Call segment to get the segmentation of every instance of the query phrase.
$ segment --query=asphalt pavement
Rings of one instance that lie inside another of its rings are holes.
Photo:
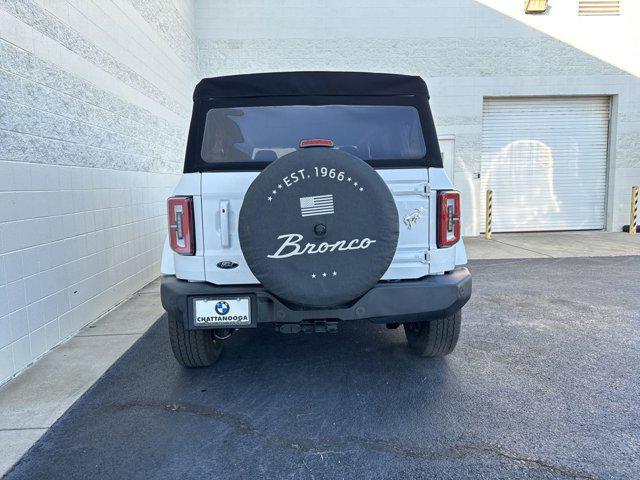
[[[268,329],[244,330],[227,341],[221,361],[210,369],[184,370],[172,359],[164,319],[160,319],[88,392],[69,409],[7,475],[8,479],[130,478],[135,479],[278,478],[638,478],[640,470],[640,257],[477,261],[470,266],[474,279],[474,294],[464,310],[461,335],[457,350],[445,359],[422,359],[410,355],[401,329],[391,330],[364,322],[341,325],[338,334],[279,334]]]

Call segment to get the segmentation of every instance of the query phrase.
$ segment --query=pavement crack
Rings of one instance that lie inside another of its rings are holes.
[[[540,255],[541,255],[547,258],[554,258],[553,256],[545,253],[536,251],[519,245],[515,245],[502,240],[493,239],[495,242],[510,246],[527,251]]]
[[[515,453],[509,452],[497,446],[483,445],[472,445],[470,444],[465,447],[470,449],[493,454],[511,460],[529,464],[533,464],[548,471],[568,477],[577,479],[596,480],[597,477],[566,467],[561,466],[538,459],[523,456]]]
[[[239,433],[244,434],[249,434],[260,435],[259,431],[251,426],[249,423],[244,421],[238,416],[209,407],[196,404],[186,403],[144,402],[146,401],[133,401],[119,404],[105,405],[100,409],[109,410],[122,411],[131,409],[142,408],[162,409],[168,412],[185,413],[189,413],[208,418],[212,420],[220,421],[231,427]]]
[[[579,480],[596,480],[596,477],[584,472],[540,459],[526,456],[506,449],[498,445],[479,443],[458,443],[437,448],[427,448],[379,439],[354,436],[334,437],[325,437],[314,440],[289,438],[268,433],[257,428],[237,414],[222,411],[211,407],[190,403],[132,401],[124,403],[105,405],[98,408],[102,410],[121,411],[140,408],[160,409],[170,413],[192,414],[223,423],[242,435],[250,435],[263,440],[269,444],[320,457],[323,461],[328,455],[347,454],[350,448],[357,447],[378,452],[423,460],[459,459],[476,454],[494,455],[510,461],[520,462],[530,467],[543,469],[553,474]]]

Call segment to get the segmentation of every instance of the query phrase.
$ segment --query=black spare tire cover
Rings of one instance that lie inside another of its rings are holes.
[[[392,195],[384,181],[367,163],[347,153],[332,149],[315,147],[287,154],[272,163],[260,173],[250,186],[244,198],[239,217],[239,237],[241,249],[251,271],[267,290],[285,300],[302,306],[325,307],[342,305],[362,295],[377,283],[389,266],[396,251],[399,232],[398,212]]]

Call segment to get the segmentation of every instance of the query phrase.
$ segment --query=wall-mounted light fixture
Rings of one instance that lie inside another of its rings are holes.
[[[525,0],[524,5],[526,14],[540,14],[546,12],[548,7],[548,0]]]

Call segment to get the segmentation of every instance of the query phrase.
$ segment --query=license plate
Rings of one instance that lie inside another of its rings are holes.
[[[218,326],[251,325],[250,306],[250,298],[213,298],[211,299],[196,299],[194,302],[194,326]]]

